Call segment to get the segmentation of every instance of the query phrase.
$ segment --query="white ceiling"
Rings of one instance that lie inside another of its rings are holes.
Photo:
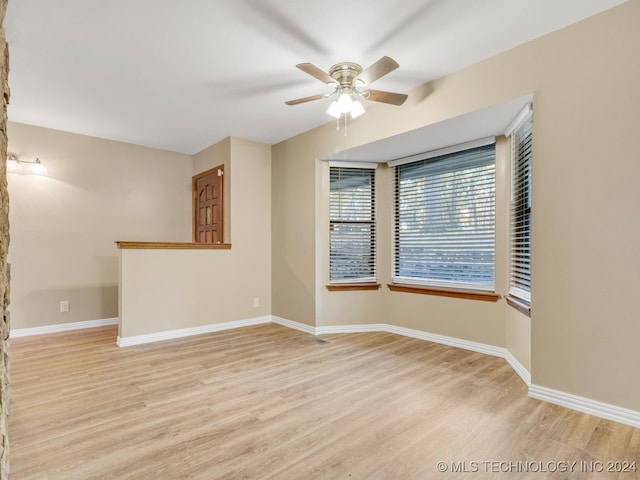
[[[366,67],[386,54],[398,61],[401,67],[373,84],[376,89],[405,92],[424,83],[624,2],[620,0],[288,0],[10,0],[5,24],[11,59],[9,120],[191,154],[231,135],[272,144],[331,121],[324,101],[286,107],[285,100],[331,91],[326,85],[294,68],[297,63],[310,62],[326,71],[334,63],[351,60]]]

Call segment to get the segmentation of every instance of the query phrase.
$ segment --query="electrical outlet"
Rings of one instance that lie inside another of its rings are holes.
[[[253,300],[253,307],[255,308],[259,307],[260,302],[259,297],[254,297]]]
[[[63,301],[60,301],[60,312],[63,313],[69,312],[70,306],[70,302],[67,300]]]

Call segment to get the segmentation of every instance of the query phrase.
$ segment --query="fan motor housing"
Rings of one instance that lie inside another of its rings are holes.
[[[356,63],[348,62],[343,62],[334,65],[329,69],[329,74],[338,84],[343,85],[352,85],[354,80],[362,71],[362,67]]]

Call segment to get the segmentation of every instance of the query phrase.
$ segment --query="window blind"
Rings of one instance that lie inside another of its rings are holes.
[[[530,303],[531,297],[530,291],[531,283],[530,267],[531,263],[531,199],[532,149],[532,115],[529,113],[510,135],[512,164],[512,180],[510,214],[510,287],[509,294],[526,301]]]
[[[330,167],[330,283],[363,283],[376,281],[375,212],[375,170],[370,168],[358,168]]]
[[[495,254],[495,143],[423,160],[395,166],[395,241],[394,282],[435,286],[489,290],[494,290]]]

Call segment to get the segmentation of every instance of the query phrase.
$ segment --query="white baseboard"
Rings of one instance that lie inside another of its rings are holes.
[[[302,323],[289,320],[276,316],[271,316],[271,322],[285,327],[301,331],[312,335],[316,335],[316,328]]]
[[[486,344],[445,336],[407,328],[390,325],[385,325],[387,332],[418,339],[460,348],[493,356],[497,356],[503,358],[505,357],[505,349]]]
[[[118,324],[118,318],[107,318],[109,319],[104,319],[66,323],[46,326],[17,329],[10,329],[10,338],[16,338],[37,335],[49,334],[75,330],[100,327],[114,325]]]
[[[504,348],[505,354],[505,359],[513,369],[517,373],[527,386],[531,386],[531,375],[529,371],[515,358],[511,352]]]
[[[362,324],[358,325],[348,325],[326,326],[320,326],[315,328],[315,335],[330,334],[355,333],[386,332],[388,326],[384,324]]]
[[[272,321],[272,316],[264,316],[240,320],[194,327],[160,332],[126,337],[122,337],[118,336],[116,344],[120,347],[124,347],[174,339],[226,330],[268,323]]]
[[[529,390],[529,397],[545,401],[568,408],[637,428],[640,428],[640,412],[624,408],[552,389],[536,385],[530,385]]]

